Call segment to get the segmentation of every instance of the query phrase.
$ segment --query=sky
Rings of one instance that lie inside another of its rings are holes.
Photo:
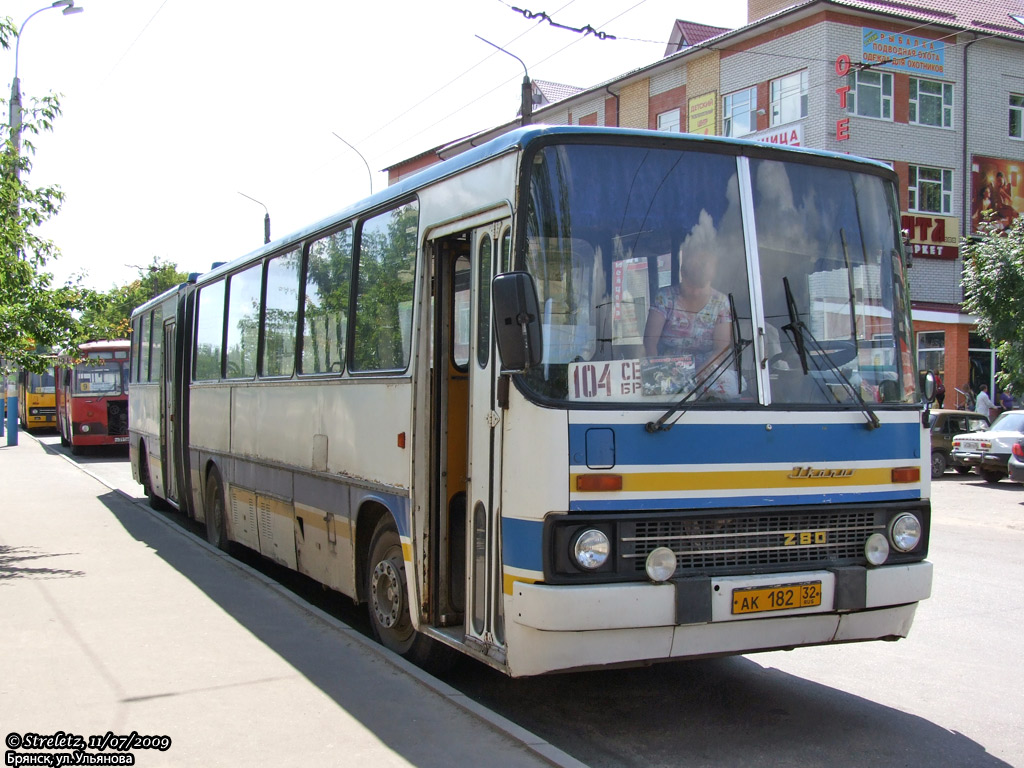
[[[383,168],[441,144],[516,118],[524,66],[476,37],[501,46],[524,62],[531,77],[587,88],[662,58],[675,19],[733,28],[746,24],[746,0],[543,0],[444,0],[436,3],[390,0],[372,2],[197,0],[74,0],[85,11],[67,17],[44,0],[5,0],[0,9],[18,28],[36,10],[47,7],[24,26],[17,62],[23,100],[59,93],[62,110],[52,133],[38,138],[32,172],[24,179],[34,187],[58,184],[66,196],[60,213],[39,231],[61,251],[46,267],[60,284],[73,279],[102,292],[131,281],[156,258],[187,272],[204,272],[216,261],[230,261],[263,245],[265,205],[274,239],[312,224],[369,194],[388,185]],[[587,25],[617,38],[600,40],[527,18],[513,8],[546,14],[559,24],[580,29]],[[8,101],[16,62],[13,49],[0,51],[2,99]]]

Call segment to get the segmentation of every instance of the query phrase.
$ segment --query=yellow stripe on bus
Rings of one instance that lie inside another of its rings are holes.
[[[521,582],[529,584],[536,583],[536,579],[527,578],[522,576],[505,573],[503,576],[503,590],[506,595],[512,595],[515,582]]]
[[[747,490],[767,488],[779,489],[823,488],[839,486],[875,486],[892,484],[892,468],[888,467],[848,469],[816,469],[812,467],[793,467],[792,469],[700,472],[650,472],[622,473],[622,492],[648,492],[671,491]],[[577,488],[576,478],[585,473],[578,473],[570,476],[570,488]]]

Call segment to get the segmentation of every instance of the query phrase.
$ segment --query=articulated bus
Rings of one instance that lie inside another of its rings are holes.
[[[57,421],[61,445],[69,446],[72,453],[77,455],[83,447],[124,445],[128,444],[128,366],[131,343],[127,340],[101,340],[81,344],[75,353],[60,356],[55,370]]]
[[[17,385],[19,420],[21,427],[29,431],[40,429],[51,429],[56,427],[55,380],[54,367],[51,363],[43,373],[34,373],[23,369],[18,372]]]
[[[447,645],[513,676],[906,636],[931,583],[927,408],[933,381],[916,370],[895,173],[872,160],[728,139],[619,129],[540,126],[520,129],[416,174],[326,220],[202,274],[134,312],[130,459],[153,504],[167,503],[203,523],[211,543],[242,545],[367,605],[374,635],[389,648],[420,661]],[[699,328],[690,347],[651,344],[659,310],[680,339],[689,323]],[[703,307],[681,286],[696,270]]]

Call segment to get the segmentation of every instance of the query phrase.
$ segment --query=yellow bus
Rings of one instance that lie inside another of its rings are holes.
[[[56,412],[54,367],[52,361],[43,373],[34,373],[23,369],[19,371],[17,379],[18,408],[19,422],[22,428],[29,431],[40,429],[52,429],[56,427]]]

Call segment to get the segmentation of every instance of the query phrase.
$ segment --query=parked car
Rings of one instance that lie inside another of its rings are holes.
[[[954,436],[950,455],[952,459],[977,468],[980,475],[988,482],[997,482],[1008,474],[1008,460],[1012,453],[1013,445],[1024,437],[1024,411],[1015,410],[1001,414],[991,425],[987,431],[962,434]]]
[[[960,434],[988,429],[990,423],[987,417],[972,411],[948,409],[931,409],[930,414],[931,444],[931,475],[933,479],[941,477],[947,467],[951,467],[962,473],[970,472],[970,466],[954,462],[950,455],[953,437]]]
[[[1024,483],[1024,438],[1016,442],[1012,447],[1010,456],[1008,460],[1008,474],[1011,481],[1020,483]]]

